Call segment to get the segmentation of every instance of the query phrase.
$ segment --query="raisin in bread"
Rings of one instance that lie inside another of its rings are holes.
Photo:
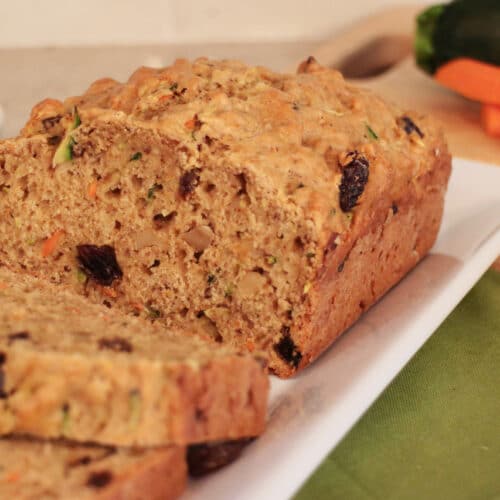
[[[0,262],[69,286],[94,301],[147,317],[168,326],[190,324],[190,329],[245,350],[265,350],[272,370],[285,378],[311,362],[429,251],[438,233],[451,161],[442,133],[429,118],[396,108],[368,91],[346,84],[340,73],[320,66],[312,57],[301,65],[297,74],[282,74],[232,61],[180,60],[165,69],[140,68],[123,84],[107,79],[96,81],[84,95],[61,101],[47,100],[36,106],[20,137],[0,143],[0,206],[5,219],[0,228]]]
[[[268,386],[268,378],[262,362],[252,356],[238,354],[229,348],[205,342],[195,337],[166,332],[163,328],[90,302],[67,291],[25,276],[17,276],[0,267],[0,434],[23,434],[127,446],[142,446],[176,444],[254,436],[262,432],[265,424]]]
[[[86,499],[113,500],[117,499],[126,500],[168,500],[178,498],[185,488],[187,474],[186,470],[185,451],[182,447],[170,447],[145,450],[130,450],[59,442],[41,441],[25,438],[0,439],[0,499],[33,500],[63,499],[82,500]]]

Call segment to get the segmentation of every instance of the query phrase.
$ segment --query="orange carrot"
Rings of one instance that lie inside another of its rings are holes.
[[[159,103],[168,101],[173,98],[173,94],[167,94],[163,95],[159,98]]]
[[[43,257],[46,257],[52,254],[55,250],[61,238],[64,233],[64,230],[57,230],[48,238],[44,242],[42,246],[42,250],[41,252]]]
[[[19,472],[17,471],[15,471],[10,473],[5,477],[5,481],[11,483],[17,482],[19,480],[21,476]]]
[[[98,285],[95,287],[104,295],[111,298],[116,298],[118,294],[117,295],[117,291],[113,288],[108,286],[104,286]]]
[[[195,118],[193,118],[185,122],[184,126],[189,130],[194,130],[196,121],[195,122]]]
[[[492,104],[483,104],[481,108],[481,122],[483,127],[487,134],[496,137],[500,137],[500,106]]]
[[[134,310],[138,312],[142,312],[144,310],[144,306],[142,303],[138,302],[131,302],[130,305]]]
[[[464,96],[484,103],[488,103],[500,105],[500,67],[475,60],[467,58],[457,58],[439,67],[434,75],[435,79],[444,86],[454,90]]]
[[[96,198],[97,188],[97,182],[95,179],[88,187],[87,194],[90,199],[94,199]]]

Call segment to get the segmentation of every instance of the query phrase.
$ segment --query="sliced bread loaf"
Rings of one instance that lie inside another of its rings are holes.
[[[268,378],[263,363],[251,356],[238,354],[227,347],[207,343],[195,337],[168,332],[160,326],[89,303],[84,298],[26,276],[17,276],[0,267],[0,434],[16,433],[55,438],[62,437],[78,441],[131,446],[178,444],[253,436],[262,432],[265,424],[268,387]]]
[[[345,82],[339,72],[322,67],[311,58],[300,66],[298,75],[282,74],[232,61],[182,60],[165,69],[140,68],[124,85],[108,79],[95,82],[84,95],[64,101],[47,100],[35,107],[20,137],[0,143],[0,206],[5,218],[0,228],[0,260],[18,270],[29,270],[55,282],[64,283],[93,300],[167,324],[185,326],[242,349],[266,351],[272,370],[287,377],[314,360],[329,344],[429,252],[438,232],[451,161],[441,132],[430,119],[415,113],[409,113]]]
[[[77,445],[64,442],[39,441],[26,438],[0,439],[0,498],[7,500],[48,500],[60,499],[83,500],[88,499],[111,500],[168,500],[178,498],[185,488],[187,475],[184,447],[171,447],[143,450],[131,450],[85,445]]]

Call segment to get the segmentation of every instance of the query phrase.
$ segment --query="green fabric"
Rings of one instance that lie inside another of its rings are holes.
[[[296,496],[296,500],[317,499],[339,500],[474,499],[500,499],[500,272],[488,271],[344,439],[325,460]]]

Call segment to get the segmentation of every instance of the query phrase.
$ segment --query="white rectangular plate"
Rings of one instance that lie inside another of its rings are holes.
[[[185,498],[209,500],[232,499],[244,500],[287,499],[293,494],[368,408],[471,288],[500,253],[500,168],[463,160],[455,159],[447,196],[443,222],[438,240],[431,253],[375,306],[369,311],[313,365],[291,380],[272,379],[268,429],[262,437],[250,445],[238,461],[215,474],[193,482]]]

